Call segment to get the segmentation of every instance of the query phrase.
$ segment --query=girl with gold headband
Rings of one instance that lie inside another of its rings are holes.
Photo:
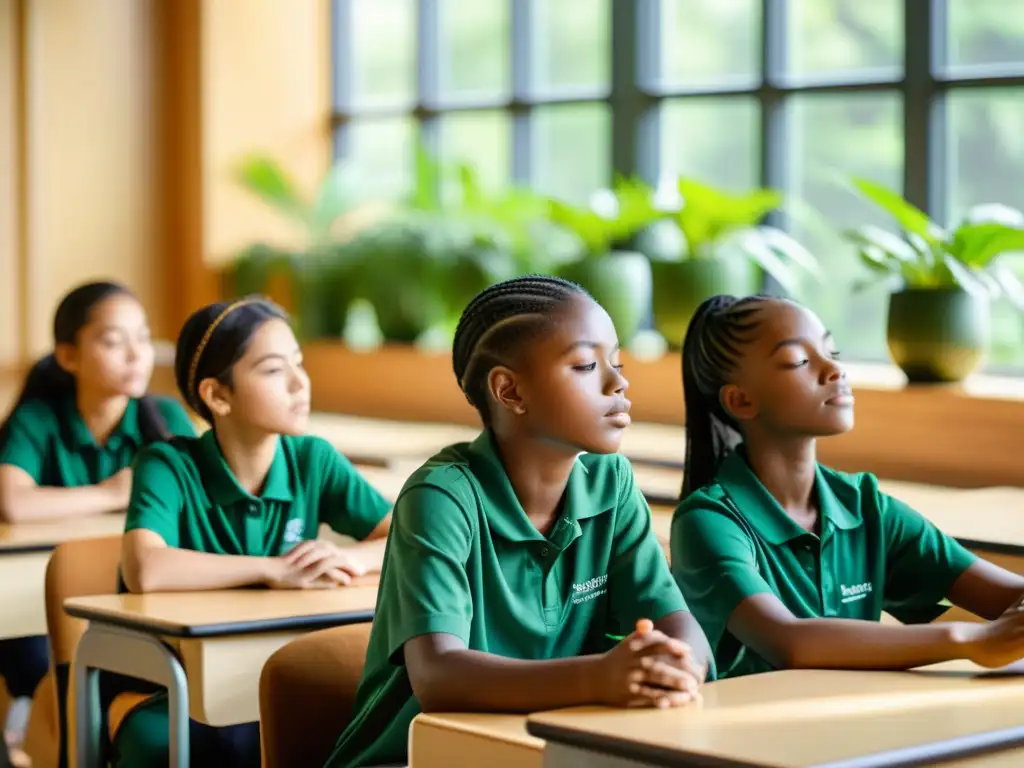
[[[302,352],[283,311],[266,300],[254,298],[208,306],[191,315],[179,335],[175,367],[178,386],[186,402],[213,427],[201,437],[149,446],[137,459],[120,565],[125,585],[132,592],[209,590],[260,585],[280,589],[332,588],[346,585],[359,575],[380,570],[390,521],[390,505],[326,440],[304,435],[310,408],[309,380],[302,363]],[[169,730],[166,694],[157,694],[135,709],[124,721],[112,745],[112,766],[167,766]],[[217,729],[193,721],[189,726],[192,765],[260,766],[258,723]],[[344,548],[316,539],[321,522],[360,543]]]

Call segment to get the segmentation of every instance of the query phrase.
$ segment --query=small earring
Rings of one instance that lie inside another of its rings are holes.
[[[521,405],[517,405],[515,409],[516,414],[519,415],[524,415],[526,414],[526,410],[525,406]]]

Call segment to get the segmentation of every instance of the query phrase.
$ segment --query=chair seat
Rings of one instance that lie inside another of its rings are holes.
[[[149,694],[134,692],[124,692],[117,695],[112,702],[108,711],[108,731],[110,740],[113,741],[119,727],[132,709],[149,698],[154,694]]]

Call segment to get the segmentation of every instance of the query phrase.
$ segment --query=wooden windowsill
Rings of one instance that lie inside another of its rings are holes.
[[[1024,470],[1020,458],[1024,435],[1024,382],[1016,378],[977,376],[961,386],[906,386],[901,373],[890,365],[853,364],[847,367],[857,397],[855,430],[846,435],[821,441],[818,454],[823,462],[844,471],[869,471],[887,479],[961,487],[999,485],[1024,486]],[[479,426],[479,420],[456,384],[448,353],[423,353],[409,346],[387,346],[372,352],[355,352],[340,344],[316,342],[304,346],[306,367],[313,381],[313,406],[315,410],[378,418]],[[655,360],[625,359],[635,421],[677,425],[685,424],[679,356],[670,354]]]

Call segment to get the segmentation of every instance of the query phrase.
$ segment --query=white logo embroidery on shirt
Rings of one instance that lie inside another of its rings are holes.
[[[304,520],[300,518],[293,518],[286,523],[283,539],[286,544],[295,544],[302,540],[305,526]]]
[[[870,581],[850,586],[844,585],[840,585],[841,595],[842,595],[841,602],[844,604],[861,600],[866,598],[873,590],[873,586]]]
[[[573,600],[573,604],[578,604],[592,600],[599,597],[607,592],[606,585],[608,578],[607,573],[590,579],[582,583],[572,585],[575,596]]]

